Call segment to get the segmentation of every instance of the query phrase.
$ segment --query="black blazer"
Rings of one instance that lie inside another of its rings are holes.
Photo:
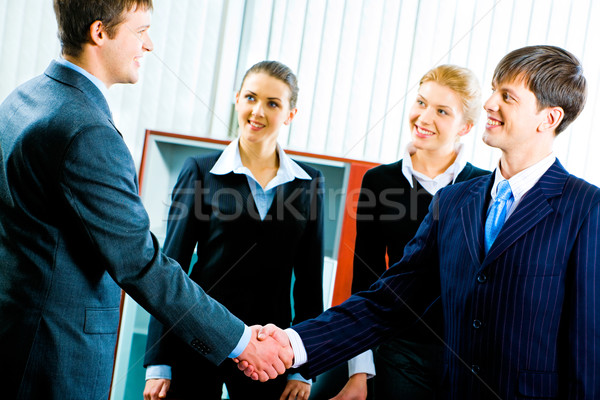
[[[426,215],[433,196],[423,188],[415,178],[413,188],[402,172],[402,159],[394,163],[378,166],[366,172],[363,180],[357,208],[357,231],[353,269],[352,293],[366,290],[387,270],[386,253],[389,258],[389,266],[401,260],[405,245],[413,238]],[[437,337],[443,334],[443,318],[441,305],[438,300],[429,310],[424,318],[425,325],[418,323],[401,333],[401,338],[421,343],[440,343]],[[456,184],[491,172],[484,170],[467,163],[455,180]]]
[[[273,323],[283,327],[315,316],[323,311],[322,271],[323,267],[323,178],[321,172],[302,163],[297,163],[313,178],[309,180],[297,179],[277,187],[276,195],[265,219],[261,221],[245,174],[214,175],[209,172],[220,156],[220,152],[215,154],[193,157],[186,160],[174,189],[172,199],[164,251],[184,266],[189,266],[197,245],[197,259],[191,268],[190,277],[206,290],[208,294],[220,302],[249,325]],[[162,327],[155,320],[150,322],[146,365],[167,364],[189,360],[189,352],[174,355],[168,342],[171,338],[156,345],[163,333]],[[292,272],[295,277],[292,306],[290,299]],[[248,302],[249,297],[260,301]]]

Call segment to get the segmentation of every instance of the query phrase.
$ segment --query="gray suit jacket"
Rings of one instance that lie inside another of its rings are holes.
[[[0,347],[0,375],[4,379],[3,398],[106,399],[109,391],[119,319],[120,286],[147,310],[168,326],[195,350],[216,364],[224,360],[236,345],[244,329],[243,323],[191,281],[177,263],[160,253],[156,238],[149,232],[149,220],[139,197],[135,167],[129,151],[114,124],[106,101],[95,85],[84,76],[53,61],[44,74],[20,86],[0,105]]]

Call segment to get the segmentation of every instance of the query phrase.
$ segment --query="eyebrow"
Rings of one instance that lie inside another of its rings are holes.
[[[452,107],[445,105],[436,105],[436,107],[441,108],[447,109],[448,110],[453,111]],[[424,96],[419,93],[417,93],[417,97],[418,99],[422,99],[428,102],[430,102]]]
[[[246,89],[246,93],[249,93],[256,97],[258,97],[258,95],[252,91],[248,89]],[[269,97],[266,99],[271,100],[277,100],[281,102],[282,100],[280,98],[276,97]]]
[[[495,90],[499,90],[504,91],[510,94],[510,96],[516,99],[516,100],[520,100],[520,98],[516,93],[515,91],[510,89],[507,85],[506,83],[500,84],[496,82],[492,82],[492,88]]]
[[[511,97],[517,100],[520,100],[520,98],[515,91],[505,86],[503,87],[500,88],[500,89],[510,94]]]

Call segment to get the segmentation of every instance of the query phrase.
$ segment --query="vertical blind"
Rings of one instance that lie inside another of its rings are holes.
[[[567,48],[582,61],[589,88],[587,105],[581,116],[555,142],[555,152],[569,171],[600,185],[600,158],[593,155],[600,150],[600,136],[594,133],[593,116],[599,110],[600,80],[600,51],[594,39],[600,37],[600,2],[588,0],[212,0],[155,0],[151,33],[155,50],[144,58],[140,82],[135,85],[116,85],[110,90],[109,101],[116,121],[136,161],[140,159],[145,128],[217,138],[231,138],[236,135],[237,125],[233,108],[234,95],[247,68],[263,59],[279,60],[291,67],[298,75],[300,90],[297,115],[290,127],[282,130],[279,143],[290,149],[387,163],[400,159],[410,138],[406,113],[414,101],[420,77],[429,69],[442,63],[452,63],[471,68],[479,78],[485,99],[489,97],[493,68],[508,51],[530,44],[551,44]],[[50,60],[60,54],[51,0],[0,0],[0,98],[4,99],[17,85],[42,72]],[[482,109],[480,121],[463,140],[470,160],[479,167],[494,168],[499,154],[480,141],[486,118]]]

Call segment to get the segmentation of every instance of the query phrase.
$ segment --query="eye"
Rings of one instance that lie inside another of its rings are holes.
[[[253,96],[249,94],[248,93],[245,97],[248,102],[252,102],[256,100],[255,99],[254,96]]]
[[[279,104],[277,102],[271,101],[268,103],[269,107],[274,108],[278,108],[279,106]]]
[[[506,92],[505,91],[502,95],[503,99],[506,101],[511,101],[513,98]]]
[[[416,102],[419,106],[425,106],[425,105],[424,101],[423,101],[419,99],[417,99]]]
[[[439,114],[444,115],[448,115],[448,114],[445,110],[441,109],[439,109],[438,112]]]

